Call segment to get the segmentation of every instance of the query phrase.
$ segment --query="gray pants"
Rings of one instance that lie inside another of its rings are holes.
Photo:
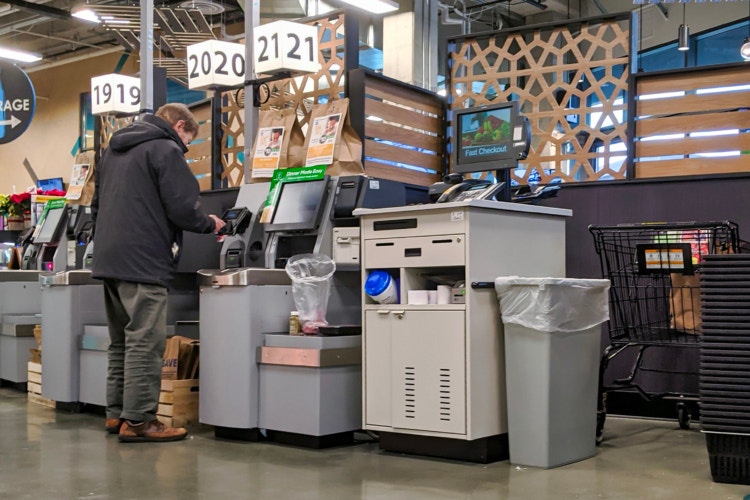
[[[161,382],[162,360],[166,342],[166,324],[167,288],[157,285],[129,282],[111,279],[104,279],[105,304],[110,340],[108,352],[107,401],[106,418],[122,418],[135,421],[147,421],[156,419]]]

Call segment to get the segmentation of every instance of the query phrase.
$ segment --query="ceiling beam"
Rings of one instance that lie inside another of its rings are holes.
[[[3,0],[3,3],[6,3],[16,7],[21,10],[33,13],[47,17],[62,19],[72,19],[70,12],[65,10],[60,9],[41,4],[32,3],[24,0]]]

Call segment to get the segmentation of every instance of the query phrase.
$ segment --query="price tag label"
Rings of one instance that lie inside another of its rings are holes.
[[[91,78],[91,90],[92,114],[124,113],[128,114],[132,113],[136,113],[140,111],[140,79],[133,77],[117,74],[109,74]]]
[[[280,72],[289,71],[295,76],[317,72],[320,70],[318,40],[318,27],[296,23],[288,21],[277,21],[254,28],[254,41],[255,73],[260,74],[275,74]]]
[[[215,40],[209,40],[187,47],[187,56],[189,85],[189,89],[209,89],[224,86],[235,86],[243,84],[245,80],[245,45]]]

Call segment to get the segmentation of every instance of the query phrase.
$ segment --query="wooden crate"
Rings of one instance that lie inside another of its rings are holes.
[[[162,380],[158,409],[157,414],[157,418],[166,425],[176,427],[183,427],[199,424],[199,379],[190,379],[188,380]]]
[[[52,408],[56,408],[56,404],[54,400],[45,398],[41,395],[42,381],[41,363],[29,362],[28,365],[27,381],[28,401],[39,405]]]

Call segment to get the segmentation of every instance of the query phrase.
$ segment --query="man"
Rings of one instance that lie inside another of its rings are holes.
[[[92,209],[95,226],[93,267],[92,277],[104,280],[105,303],[110,337],[108,361],[106,430],[110,433],[119,433],[119,440],[126,442],[151,441],[177,441],[187,436],[186,429],[166,427],[156,419],[161,380],[162,359],[166,341],[167,287],[176,269],[183,230],[201,233],[217,232],[225,225],[219,217],[205,214],[198,201],[199,187],[184,158],[187,146],[198,132],[198,124],[186,106],[179,104],[166,104],[156,112],[114,133],[95,173],[96,188]]]

